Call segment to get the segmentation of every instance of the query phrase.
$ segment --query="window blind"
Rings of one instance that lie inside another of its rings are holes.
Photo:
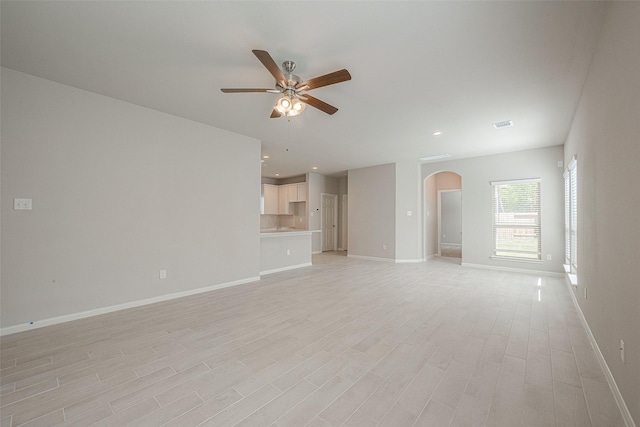
[[[564,175],[565,207],[564,213],[565,227],[565,264],[569,265],[571,262],[571,207],[571,176],[568,170]]]
[[[577,215],[578,217],[577,208],[577,163],[574,158],[569,167],[570,175],[570,240],[571,238],[570,247],[570,261],[573,268],[577,269]]]
[[[492,207],[493,211],[493,255],[497,257],[532,260],[541,260],[541,220],[540,195],[541,179],[529,179],[525,180],[491,182],[493,197]]]

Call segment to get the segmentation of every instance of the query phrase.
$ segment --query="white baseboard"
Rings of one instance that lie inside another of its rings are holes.
[[[279,272],[287,271],[290,270],[300,268],[311,266],[313,264],[311,262],[307,263],[300,264],[284,267],[262,271],[260,273],[261,276]]]
[[[620,411],[626,426],[627,427],[637,427],[632,417],[621,393],[598,345],[578,302],[574,292],[573,286],[569,280],[566,280],[567,287],[582,324],[586,332],[588,338],[594,350],[597,359],[604,373],[605,377]]]
[[[319,254],[323,253],[321,252],[323,251],[312,251],[312,255]]]
[[[467,267],[479,268],[493,270],[513,272],[533,274],[556,277],[564,277],[564,273],[546,271],[525,269],[508,267],[496,266],[487,265],[481,264],[475,264],[462,262],[461,265]]]
[[[397,259],[396,258],[395,263],[417,263],[424,262],[424,259],[420,258],[421,259]]]
[[[0,336],[2,336],[25,331],[81,319],[122,310],[151,304],[215,290],[244,284],[259,281],[261,277],[249,277],[251,278],[242,279],[201,288],[168,294],[131,302],[120,304],[64,315],[23,324],[0,328]]]
[[[388,258],[374,257],[358,255],[351,254],[347,254],[347,257],[358,259],[369,260],[376,261],[389,262],[394,263],[395,261],[394,259]]]

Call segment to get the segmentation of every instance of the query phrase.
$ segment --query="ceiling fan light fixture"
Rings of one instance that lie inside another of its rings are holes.
[[[305,109],[306,105],[298,99],[294,99],[292,103],[292,110],[295,111],[299,114],[300,113]]]
[[[280,113],[284,114],[288,112],[291,108],[291,100],[287,97],[286,96],[279,99],[276,105],[276,108]]]

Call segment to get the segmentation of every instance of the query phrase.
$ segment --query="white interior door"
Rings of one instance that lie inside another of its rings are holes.
[[[321,193],[321,217],[322,251],[335,251],[337,248],[337,200],[338,199],[337,195]]]

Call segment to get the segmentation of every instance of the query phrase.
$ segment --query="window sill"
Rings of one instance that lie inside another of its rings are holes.
[[[505,257],[499,256],[490,256],[491,259],[501,260],[517,262],[521,262],[535,264],[542,264],[543,262],[544,261],[540,260],[521,258]]]
[[[570,284],[574,287],[577,287],[578,283],[577,274],[573,273],[571,273],[571,266],[567,264],[563,264],[567,279],[568,279]]]

